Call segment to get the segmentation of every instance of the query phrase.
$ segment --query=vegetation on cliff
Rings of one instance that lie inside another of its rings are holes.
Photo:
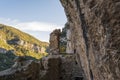
[[[14,63],[14,60],[16,56],[29,56],[25,58],[27,58],[30,57],[28,58],[33,60],[42,58],[42,57],[47,55],[47,51],[46,53],[47,50],[46,50],[49,44],[47,42],[43,42],[38,40],[30,35],[21,31],[10,26],[5,25],[1,24],[0,25],[0,71],[3,70],[4,70],[11,67]]]

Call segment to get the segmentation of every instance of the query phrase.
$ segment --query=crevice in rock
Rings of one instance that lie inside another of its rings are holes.
[[[79,0],[75,0],[77,7],[77,8],[79,12],[79,16],[81,21],[81,25],[83,32],[83,36],[85,41],[86,49],[87,56],[89,56],[88,53],[88,44],[87,31],[87,27],[88,27],[85,20],[84,15],[84,13],[83,15],[80,7],[80,3],[79,5],[80,1]]]
[[[86,23],[84,15],[81,10],[80,3],[79,5],[80,1],[79,0],[75,0],[75,4],[76,3],[79,14],[80,22],[81,20],[81,25],[83,32],[83,37],[85,41],[86,48],[86,52],[88,63],[88,64],[90,75],[91,80],[95,80],[93,79],[93,75],[90,69],[90,64],[89,55],[88,50],[89,52],[89,48],[88,44],[89,46],[88,42],[87,31],[88,33],[87,27],[88,29],[87,23]]]
[[[91,68],[90,70],[90,74],[91,80],[93,80],[93,74]]]

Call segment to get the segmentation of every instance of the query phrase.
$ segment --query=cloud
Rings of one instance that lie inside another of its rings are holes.
[[[7,25],[12,26],[20,30],[30,34],[38,39],[43,41],[47,41],[48,43],[49,39],[49,36],[50,32],[51,32],[55,29],[61,29],[63,26],[55,24],[42,22],[36,21],[26,22],[22,22],[18,20],[14,20],[7,18],[9,19],[1,18],[0,19],[0,23],[3,24]]]
[[[14,27],[24,31],[26,30],[37,31],[53,31],[55,29],[61,29],[62,27],[63,26],[51,23],[48,23],[36,21],[26,22],[21,22],[18,20],[12,20],[8,18],[9,19],[0,18],[0,23],[12,26],[14,26]]]
[[[22,30],[26,30],[39,31],[52,31],[57,28],[60,28],[61,30],[61,26],[49,23],[46,23],[34,21],[32,22],[26,22],[17,24],[16,26],[22,29]]]

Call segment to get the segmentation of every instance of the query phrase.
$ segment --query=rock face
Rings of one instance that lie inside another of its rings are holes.
[[[72,47],[77,56],[77,60],[80,66],[82,66],[82,68],[87,79],[88,80],[120,80],[120,0],[77,0],[60,0],[65,10],[65,11],[68,21],[71,31],[71,35]]]
[[[50,45],[49,44],[50,49],[50,53],[54,54],[58,54],[59,52],[59,48],[60,36],[61,32],[60,29],[57,29],[53,31],[50,35],[50,41],[49,39]]]
[[[24,42],[18,38],[13,38],[15,39],[8,40],[7,43],[11,45],[24,45]]]
[[[19,30],[10,26],[5,25],[1,24],[0,25],[0,48],[3,48],[7,50],[13,50],[15,51],[15,55],[20,56],[29,56],[34,57],[38,59],[38,58],[42,58],[40,57],[47,54],[46,51],[46,50],[49,44],[47,42],[43,42],[38,40],[30,35]],[[2,52],[5,53],[5,51],[3,51],[0,49],[1,54]]]
[[[18,38],[14,38],[12,39],[7,41],[8,44],[11,45],[15,45],[25,47],[25,49],[29,49],[36,53],[45,53],[45,49],[43,50],[44,47],[42,46],[40,46],[36,44],[31,43],[21,40]]]
[[[71,31],[69,27],[67,30],[66,38],[67,36],[67,42],[66,53],[70,53],[68,54],[75,53],[73,51],[71,38]],[[67,22],[68,25],[66,26],[69,26],[69,24]]]

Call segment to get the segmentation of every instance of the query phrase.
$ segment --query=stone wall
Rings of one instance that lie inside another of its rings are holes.
[[[33,61],[27,61],[23,62],[23,65],[21,65],[19,64],[18,66],[18,64],[13,67],[11,68],[0,72],[0,80],[39,80],[39,74],[40,68],[39,64]]]
[[[59,49],[60,37],[61,32],[60,29],[55,29],[50,35],[50,41],[49,39],[50,45],[49,46],[50,50],[50,54],[58,54],[59,53]]]
[[[40,60],[41,61],[26,60],[22,60],[25,58],[21,57],[17,58],[17,59],[14,65],[10,68],[6,70],[0,72],[0,80],[59,80],[60,74],[60,66],[61,60],[59,54],[58,56],[56,55],[54,56],[49,56]]]
[[[14,65],[10,68],[6,70],[0,72],[0,80],[86,80],[86,78],[84,77],[82,68],[79,68],[79,67],[75,59],[75,55],[50,55],[47,57],[45,57],[40,60],[41,61],[25,60],[25,57],[18,57],[14,60],[16,61]]]
[[[67,55],[63,57],[62,56],[61,62],[62,66],[61,64],[61,71],[60,80],[82,80],[86,80],[85,76],[84,76],[82,68],[80,68],[80,67],[76,61],[75,56],[76,55]],[[78,79],[76,79],[76,78],[77,78]]]
[[[60,0],[63,6],[64,7],[68,22],[70,26],[71,31],[71,35],[72,47],[75,52],[78,56],[77,55],[77,60],[82,67],[83,70],[87,79],[88,80],[120,80],[120,1],[118,0]]]

